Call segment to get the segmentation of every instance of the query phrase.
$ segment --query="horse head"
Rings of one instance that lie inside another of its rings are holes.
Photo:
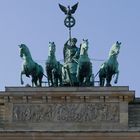
[[[48,45],[49,49],[49,56],[55,55],[56,47],[56,46],[54,42],[49,42],[49,47]]]
[[[112,45],[111,50],[110,48],[109,56],[118,56],[119,52],[120,52],[121,42],[119,42],[117,41],[116,43]]]
[[[31,57],[31,56],[30,52],[28,48],[25,44],[21,44],[20,46],[19,44],[20,53],[20,57],[23,57],[21,58],[29,56]]]
[[[83,40],[80,46],[80,55],[87,54],[88,48],[88,39],[83,39]]]

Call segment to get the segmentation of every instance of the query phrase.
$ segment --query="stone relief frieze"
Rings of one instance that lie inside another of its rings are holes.
[[[13,109],[12,118],[14,122],[25,122],[23,121],[32,122],[36,122],[34,123],[43,122],[68,122],[72,123],[73,122],[94,122],[101,121],[118,122],[119,120],[119,104],[117,103],[66,103],[62,104],[56,103],[58,104],[53,103],[51,104],[47,103],[49,104],[15,104],[13,105]]]

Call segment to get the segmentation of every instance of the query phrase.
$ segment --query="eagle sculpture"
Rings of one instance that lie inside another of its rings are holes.
[[[70,6],[66,7],[60,4],[59,5],[60,8],[64,13],[65,14],[69,16],[70,16],[75,13],[76,10],[78,6],[78,2],[70,8]]]

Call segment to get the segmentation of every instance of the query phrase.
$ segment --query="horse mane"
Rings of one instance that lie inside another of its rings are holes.
[[[114,43],[110,49],[109,53],[109,57],[114,55],[113,51],[114,53],[115,51],[119,46],[119,50],[120,48],[120,44],[116,43]]]
[[[83,41],[80,45],[79,51],[80,49],[80,54],[81,56],[82,45],[89,42],[87,41],[89,40],[84,40],[83,38]]]
[[[51,47],[52,48],[53,46],[53,54],[55,57],[56,47],[56,46],[54,42],[49,42],[49,48]],[[49,57],[50,55],[50,49],[49,50]]]
[[[32,58],[29,48],[24,44],[22,45],[24,45],[23,48],[30,57]]]

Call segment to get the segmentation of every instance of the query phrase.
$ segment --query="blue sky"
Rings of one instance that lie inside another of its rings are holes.
[[[24,43],[28,46],[31,52],[33,59],[44,67],[45,60],[47,59],[48,51],[48,41],[54,41],[56,45],[56,55],[58,60],[63,59],[63,45],[68,38],[68,29],[64,26],[63,22],[65,17],[58,7],[58,3],[65,5],[71,5],[75,4],[78,0],[0,0],[0,68],[0,90],[4,90],[5,86],[20,86],[20,74],[22,61],[19,55],[19,51],[18,44]],[[77,47],[80,44],[83,38],[89,39],[89,57],[92,59],[107,59],[109,50],[112,44],[118,40],[122,42],[122,45],[118,59],[119,63],[120,77],[117,86],[129,86],[131,90],[136,90],[136,96],[140,96],[140,87],[139,83],[140,79],[139,73],[140,55],[140,11],[140,0],[79,0],[79,4],[78,8],[74,16],[76,20],[76,25],[72,29],[72,37],[76,37],[78,40]],[[102,62],[103,61],[92,61],[94,74],[96,74]],[[24,76],[24,81],[30,84],[30,80]]]

